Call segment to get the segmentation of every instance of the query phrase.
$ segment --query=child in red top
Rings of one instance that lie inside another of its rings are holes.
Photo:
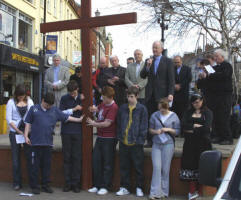
[[[115,147],[116,149],[116,119],[118,108],[117,104],[113,100],[115,93],[113,87],[105,86],[102,91],[102,96],[103,102],[97,107],[93,106],[89,108],[90,112],[98,112],[98,119],[95,121],[87,117],[87,122],[89,126],[97,127],[97,137],[93,152],[93,188],[87,190],[92,193],[96,193],[100,195],[104,195],[107,194],[112,181],[113,170]]]

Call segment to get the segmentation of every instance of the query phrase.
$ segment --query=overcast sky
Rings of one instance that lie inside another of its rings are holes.
[[[137,12],[137,24],[122,25],[106,27],[107,32],[111,33],[113,41],[113,54],[118,56],[120,60],[120,64],[126,68],[126,58],[133,56],[134,49],[141,49],[144,55],[144,59],[152,55],[152,49],[151,49],[153,41],[160,40],[161,38],[161,30],[158,25],[154,28],[150,29],[146,31],[143,30],[146,25],[145,20],[149,19],[149,14],[153,11],[147,9],[143,10],[139,9],[140,10],[133,9],[133,6],[124,2],[128,2],[131,0],[124,0],[120,1],[112,0],[92,0],[92,17],[97,9],[100,11],[100,15],[107,15],[123,13],[132,12]],[[182,39],[178,39],[172,36],[166,36],[165,46],[168,50],[168,56],[171,57],[174,55],[183,55],[184,52],[190,52],[195,50],[196,42],[199,35],[195,32],[188,36],[188,38]],[[121,1],[122,5],[118,5]],[[75,1],[81,1],[77,0]]]

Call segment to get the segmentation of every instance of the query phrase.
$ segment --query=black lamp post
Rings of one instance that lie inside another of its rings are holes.
[[[161,31],[161,40],[163,43],[164,45],[165,40],[164,36],[166,36],[164,34],[165,30],[168,30],[168,25],[164,24],[166,23],[164,22],[169,20],[165,20],[165,13],[163,12],[162,11],[161,18],[159,16],[158,21],[159,25],[160,23]]]

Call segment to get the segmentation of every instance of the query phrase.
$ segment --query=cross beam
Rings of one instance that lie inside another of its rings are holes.
[[[105,26],[118,25],[124,24],[135,23],[137,22],[137,14],[135,13],[125,13],[127,14],[108,15],[88,18],[84,18],[84,17],[80,19],[68,20],[54,22],[42,23],[40,25],[40,32],[43,33],[61,31],[78,29],[87,28],[101,27]]]

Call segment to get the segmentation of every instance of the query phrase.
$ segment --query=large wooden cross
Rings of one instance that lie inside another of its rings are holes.
[[[55,22],[44,23],[40,24],[40,29],[41,33],[53,32],[60,31],[72,30],[77,29],[81,29],[82,58],[82,71],[83,75],[82,82],[82,89],[85,97],[85,101],[83,103],[84,113],[88,113],[88,117],[90,114],[88,111],[88,107],[92,105],[93,101],[92,96],[92,89],[91,78],[92,74],[91,53],[91,41],[90,37],[91,29],[97,27],[135,23],[137,22],[137,13],[130,13],[113,15],[105,16],[91,17],[91,0],[81,0],[81,19],[68,20]],[[82,188],[87,189],[92,186],[92,158],[93,136],[92,129],[86,126],[85,122],[83,122],[82,135],[83,140],[82,163]]]

